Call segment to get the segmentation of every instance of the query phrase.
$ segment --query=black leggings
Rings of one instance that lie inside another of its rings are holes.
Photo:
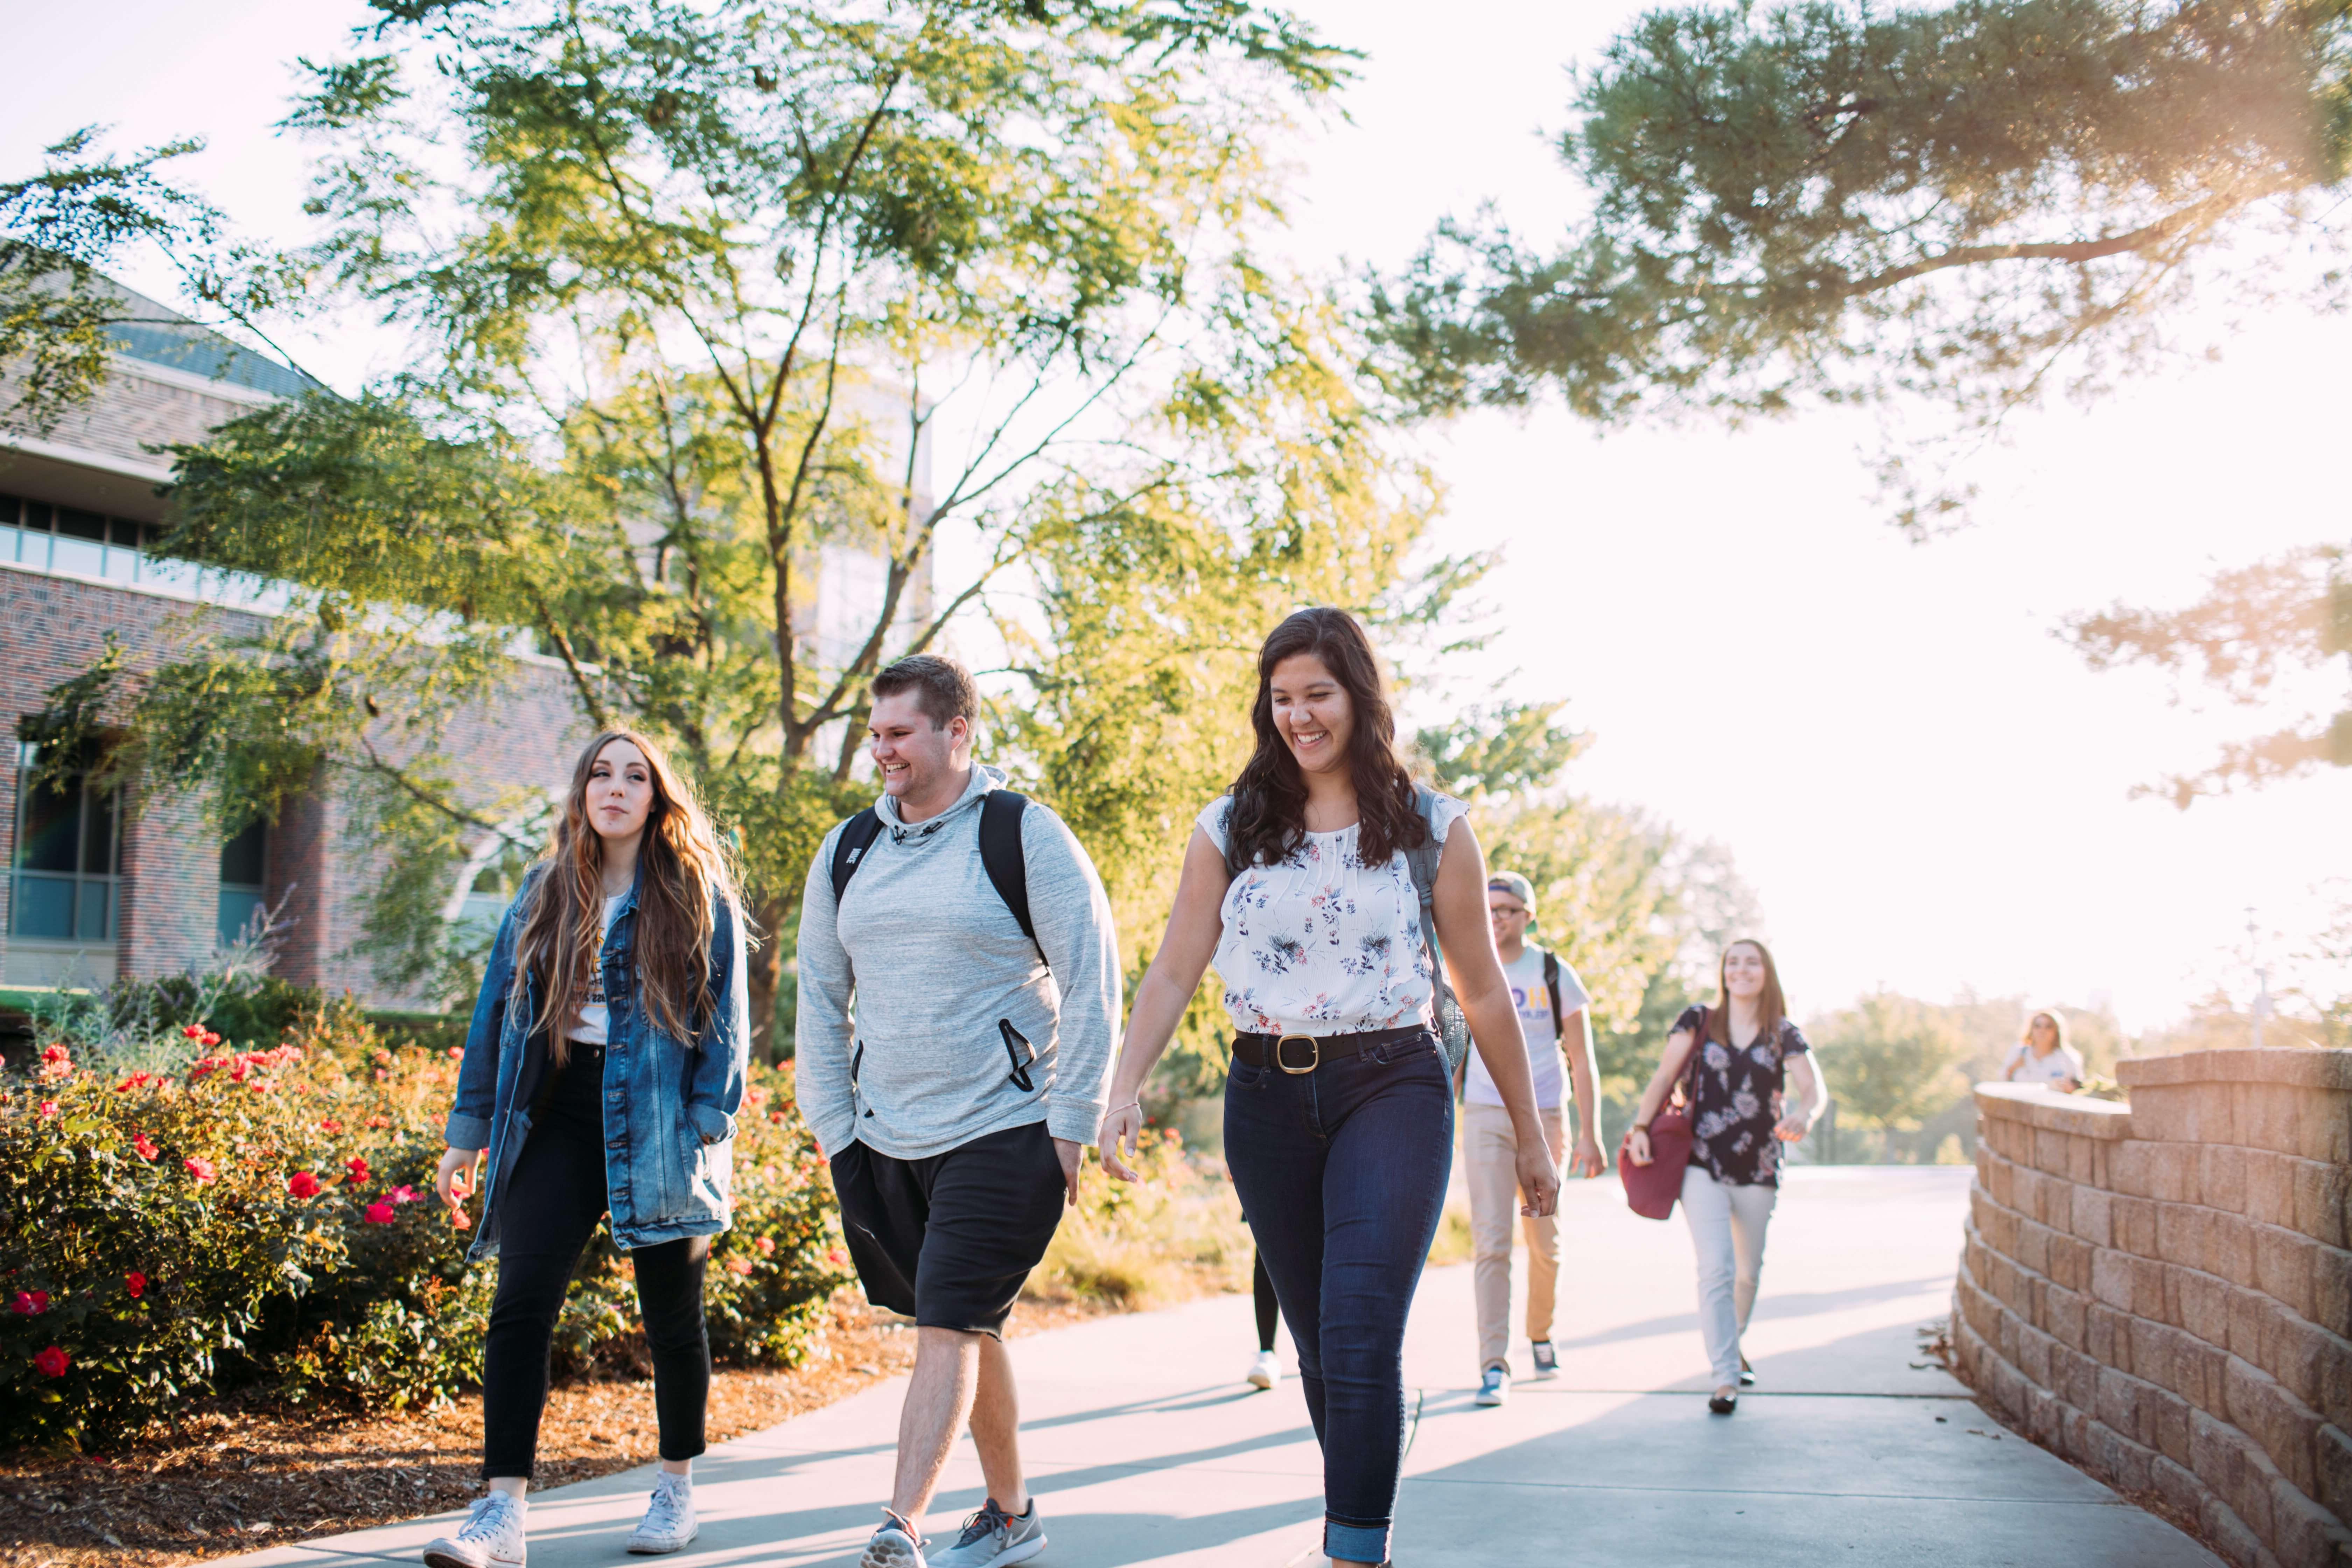
[[[501,1199],[499,1273],[486,1338],[484,1375],[485,1478],[532,1476],[537,1437],[549,1388],[552,1334],[571,1278],[607,1207],[601,1105],[602,1052],[575,1045],[572,1065],[554,1074]],[[710,1246],[709,1237],[691,1237],[631,1251],[642,1318],[652,1354],[661,1458],[677,1462],[702,1454],[710,1363],[703,1305],[703,1279]]]
[[[1270,1352],[1274,1350],[1279,1313],[1277,1299],[1262,1255],[1254,1250],[1253,1291],[1259,1346],[1261,1352]]]

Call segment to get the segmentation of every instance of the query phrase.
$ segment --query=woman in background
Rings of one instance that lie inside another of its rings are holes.
[[[1625,1143],[1635,1164],[1650,1164],[1649,1124],[1679,1082],[1692,1105],[1693,1148],[1680,1198],[1697,1253],[1700,1327],[1716,1384],[1708,1406],[1717,1415],[1735,1412],[1738,1387],[1753,1379],[1739,1346],[1756,1299],[1769,1221],[1777,1201],[1780,1143],[1801,1141],[1828,1101],[1824,1085],[1801,1031],[1789,1016],[1775,964],[1761,942],[1746,939],[1730,943],[1722,956],[1717,1005],[1687,1008],[1676,1020],[1659,1067],[1645,1089]],[[1784,1091],[1792,1079],[1801,1103],[1790,1110]]]
[[[2086,1071],[2081,1055],[2068,1043],[2063,1015],[2053,1008],[2033,1013],[2005,1063],[2002,1077],[2007,1081],[2042,1084],[2066,1094],[2080,1090]]]
[[[702,1290],[711,1237],[729,1226],[731,1143],[749,1058],[745,926],[730,872],[700,805],[652,740],[626,731],[597,735],[579,756],[554,837],[500,923],[467,1038],[436,1185],[453,1210],[463,1201],[483,1150],[489,1153],[483,1209],[468,1260],[499,1257],[482,1373],[486,1492],[459,1530],[424,1547],[430,1568],[522,1568],[528,1491],[547,1394],[552,1331],[580,1257],[608,1212],[614,1241],[629,1253],[653,1364],[661,1465],[648,1509],[626,1547],[632,1553],[676,1552],[697,1535],[690,1461],[703,1451],[710,1364]]]

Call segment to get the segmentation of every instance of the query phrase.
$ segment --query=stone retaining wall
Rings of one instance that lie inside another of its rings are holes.
[[[2001,1083],[1977,1088],[1981,1129],[1952,1334],[1962,1375],[1991,1408],[2039,1441],[2123,1489],[2158,1494],[2238,1563],[2269,1568],[2352,1568],[2352,1050],[2274,1049],[2201,1052],[2120,1064],[2128,1106]]]

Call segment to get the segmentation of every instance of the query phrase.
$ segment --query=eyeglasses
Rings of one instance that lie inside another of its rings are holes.
[[[1495,906],[1490,905],[1490,916],[1496,917],[1513,916],[1525,917],[1530,912],[1524,907],[1512,905]]]

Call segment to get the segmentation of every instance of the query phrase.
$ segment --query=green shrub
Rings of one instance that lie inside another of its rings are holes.
[[[92,1067],[87,1042],[59,1040],[0,1100],[0,1442],[105,1447],[132,1436],[190,1394],[233,1387],[373,1409],[434,1403],[478,1382],[495,1267],[467,1268],[463,1231],[430,1194],[455,1081],[457,1048],[389,1043],[348,1002],[315,1008],[270,1049],[240,1051],[198,1025],[176,1032],[191,1062],[179,1071]],[[755,1068],[736,1143],[736,1228],[715,1242],[709,1293],[714,1356],[724,1363],[790,1364],[804,1353],[826,1299],[847,1277],[822,1166],[779,1073]],[[628,1260],[603,1238],[575,1279],[558,1332],[562,1367],[575,1372],[633,1363],[639,1340]],[[131,1041],[139,1058],[165,1055],[165,1041]]]

